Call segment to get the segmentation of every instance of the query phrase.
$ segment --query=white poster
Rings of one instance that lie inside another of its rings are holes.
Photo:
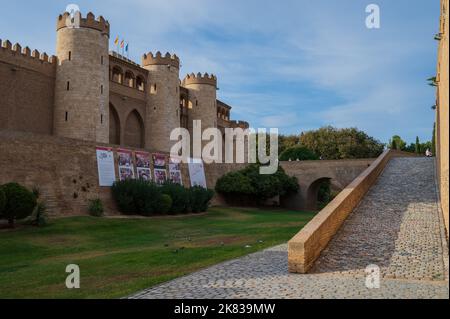
[[[191,159],[189,163],[189,171],[191,183],[191,187],[200,186],[204,188],[207,188],[206,178],[205,173],[203,161],[199,159]]]
[[[98,166],[99,184],[100,187],[111,187],[116,180],[115,168],[114,159],[114,155],[112,149],[108,148],[97,148],[97,162]]]

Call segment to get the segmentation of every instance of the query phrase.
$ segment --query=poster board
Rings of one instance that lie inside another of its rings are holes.
[[[153,154],[154,172],[155,179],[155,183],[158,185],[163,185],[167,180],[167,167],[166,169],[167,164],[167,160],[165,155],[161,154]]]
[[[151,157],[149,153],[143,152],[136,152],[135,154],[137,173],[137,178],[146,181],[151,181],[152,179],[151,164]]]
[[[169,179],[172,183],[176,184],[183,185],[182,179],[181,166],[181,158],[175,158],[171,157],[170,159],[169,166]]]
[[[206,177],[205,173],[204,164],[202,160],[200,159],[191,159],[189,162],[189,173],[192,187],[199,186],[204,187],[202,188],[207,188]]]
[[[96,151],[99,181],[99,187],[110,187],[114,184],[116,180],[115,167],[114,158],[114,154],[111,148],[107,148],[97,147]]]
[[[119,149],[117,152],[118,156],[118,160],[119,174],[120,181],[122,181],[130,179],[135,179],[134,168],[133,160],[132,151],[127,150],[123,149]]]

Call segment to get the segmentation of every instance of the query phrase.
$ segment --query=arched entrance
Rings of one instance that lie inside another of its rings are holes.
[[[119,145],[121,144],[120,137],[120,120],[117,112],[115,108],[111,103],[109,106],[109,120],[110,118],[109,125],[109,142],[110,144]]]
[[[138,148],[144,148],[144,123],[141,116],[136,109],[129,114],[129,115],[126,121],[124,143],[126,146]]]
[[[313,211],[320,210],[324,204],[328,199],[324,197],[331,196],[331,194],[327,194],[327,192],[331,191],[331,178],[327,177],[322,178],[318,179],[311,184],[308,189],[306,195],[306,209]]]

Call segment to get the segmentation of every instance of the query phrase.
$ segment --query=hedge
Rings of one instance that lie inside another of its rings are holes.
[[[207,211],[210,202],[214,195],[213,191],[199,187],[195,187],[188,189],[180,185],[169,183],[160,186],[152,182],[141,180],[126,180],[115,183],[112,188],[112,193],[120,212],[126,215],[139,215],[148,216],[160,214],[181,214],[190,212],[197,213]]]

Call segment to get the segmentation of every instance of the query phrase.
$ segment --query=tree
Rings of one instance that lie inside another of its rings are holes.
[[[260,204],[261,204],[266,200],[278,196],[283,196],[292,193],[298,192],[299,188],[298,180],[294,177],[288,176],[283,169],[284,168],[279,167],[277,173],[270,175],[263,175],[259,173],[260,165],[252,164],[246,168],[236,172],[232,172],[225,175],[218,179],[215,189],[219,193],[224,195],[229,198],[239,198],[237,199],[248,198],[253,200]]]
[[[396,140],[392,140],[391,138],[389,145],[390,145],[390,149],[395,150],[397,150],[397,144]]]
[[[406,148],[406,143],[400,136],[396,135],[394,135],[391,140],[390,147],[391,149],[396,150],[403,150],[403,152]]]
[[[324,159],[332,160],[333,159],[372,158],[377,157],[384,151],[384,145],[372,137],[368,136],[366,133],[355,128],[349,128],[339,129],[329,126],[315,130],[302,133],[300,137],[300,145],[305,147]]]
[[[35,195],[30,191],[24,187],[16,183],[9,183],[1,186],[3,192],[6,200],[3,204],[4,207],[3,212],[0,218],[8,220],[10,226],[14,228],[15,221],[18,220],[24,219],[32,214],[34,209],[37,204],[37,199]]]
[[[280,156],[280,161],[285,161],[294,160],[292,161],[300,160],[304,161],[305,160],[319,160],[319,158],[315,153],[308,149],[304,147],[300,146],[296,146],[286,149]]]
[[[284,151],[288,149],[299,145],[300,139],[298,135],[280,135],[279,138],[279,154],[282,154]]]
[[[416,154],[420,154],[421,152],[421,147],[419,138],[417,135],[416,139],[415,148],[415,152]]]

